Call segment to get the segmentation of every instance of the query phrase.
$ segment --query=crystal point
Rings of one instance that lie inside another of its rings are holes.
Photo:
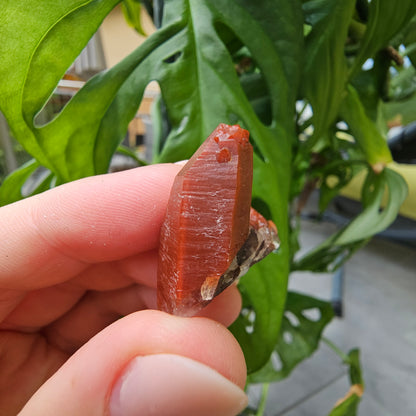
[[[158,271],[158,308],[176,315],[191,316],[207,304],[216,294],[221,276],[225,274],[248,236],[249,230],[252,180],[253,170],[253,151],[247,131],[239,127],[220,124],[201,146],[177,175],[172,188],[165,219],[161,229]]]

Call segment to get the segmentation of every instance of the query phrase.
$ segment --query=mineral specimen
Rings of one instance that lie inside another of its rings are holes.
[[[230,126],[221,123],[201,146],[177,175],[172,188],[165,219],[161,229],[159,253],[158,276],[158,308],[176,315],[191,316],[196,313],[237,278],[246,272],[251,265],[258,261],[277,247],[277,230],[273,223],[267,221],[251,207],[251,195],[253,168],[253,150],[249,140],[249,132],[236,125]]]

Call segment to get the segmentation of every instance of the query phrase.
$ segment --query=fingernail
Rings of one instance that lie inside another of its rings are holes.
[[[109,409],[111,416],[121,416],[174,415],[229,416],[236,415],[247,406],[247,397],[243,390],[213,369],[198,362],[181,356],[169,354],[156,354],[154,355],[136,357],[130,362],[122,375],[116,382],[110,397]]]
[[[182,166],[186,164],[188,161],[188,159],[184,159],[186,160],[182,160],[175,162],[174,163]]]

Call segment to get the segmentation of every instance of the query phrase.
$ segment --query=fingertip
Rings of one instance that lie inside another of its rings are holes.
[[[160,228],[164,218],[172,184],[181,166],[173,164],[162,164],[142,167],[126,171],[86,178],[62,185],[38,195],[1,208],[0,223],[0,239],[8,242],[0,246],[0,257],[7,258],[7,262],[0,263],[0,280],[4,288],[17,289],[33,289],[59,283],[72,277],[84,270],[90,263],[115,261],[158,247]]]
[[[173,180],[180,168],[172,163],[147,166],[115,173],[91,177],[63,185],[43,194],[38,203],[36,222],[37,228],[45,241],[72,257],[88,262],[116,260],[155,248],[158,244],[160,228],[164,218]]]
[[[204,369],[199,377],[206,379],[212,376],[212,380],[207,382],[212,392],[219,392],[222,387],[229,389],[229,400],[237,407],[236,401],[242,405],[243,401],[241,394],[237,394],[227,382],[236,385],[235,389],[243,390],[246,379],[246,368],[243,353],[237,341],[223,325],[206,318],[184,318],[172,316],[159,311],[146,310],[132,314],[115,322],[94,337],[82,347],[41,387],[27,404],[20,414],[33,416],[49,414],[72,415],[76,414],[89,415],[103,415],[108,413],[109,399],[120,377],[136,357],[145,357],[157,354],[165,354],[183,357],[187,360],[195,361],[218,375],[203,375]],[[183,384],[184,388],[189,384],[194,370],[191,369]],[[166,377],[165,382],[176,383],[172,377]],[[177,369],[181,366],[176,360],[173,366]],[[142,394],[137,390],[138,397]],[[146,365],[151,365],[149,360]],[[64,409],[62,403],[66,404]]]
[[[243,390],[213,369],[196,361],[182,356],[170,354],[156,354],[145,356],[139,356],[132,359],[116,382],[112,390],[109,403],[110,416],[129,416],[155,414],[161,415],[176,414],[184,416],[203,415],[229,416],[237,414],[246,407],[248,400]]]
[[[241,295],[236,285],[232,285],[217,296],[203,309],[198,314],[198,316],[207,317],[221,323],[222,324],[227,327],[231,325],[238,317],[242,306],[242,300]]]

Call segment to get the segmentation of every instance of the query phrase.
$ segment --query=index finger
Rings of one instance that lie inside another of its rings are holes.
[[[91,177],[63,185],[46,192],[19,202],[0,208],[0,288],[23,290],[39,288],[62,282],[72,277],[93,263],[122,259],[137,253],[155,248],[158,244],[160,227],[163,220],[172,183],[181,166],[170,164],[148,166],[117,173]]]

